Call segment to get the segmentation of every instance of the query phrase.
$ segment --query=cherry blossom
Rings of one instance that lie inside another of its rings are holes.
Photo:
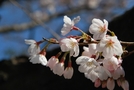
[[[101,39],[106,35],[108,28],[108,21],[104,19],[103,21],[105,22],[103,22],[99,19],[94,18],[92,21],[92,23],[89,28],[89,31],[92,35],[93,33],[93,38],[96,40],[100,40]]]
[[[32,55],[36,54],[40,52],[40,47],[39,46],[40,42],[36,42],[35,40],[26,40],[25,38],[25,43],[30,45],[28,49],[28,53],[31,55]]]
[[[61,30],[61,34],[64,35],[68,34],[72,29],[73,29],[77,30],[78,28],[74,26],[74,25],[80,21],[80,17],[78,16],[72,20],[67,16],[64,16],[64,20],[63,18],[64,23],[63,28]]]
[[[86,64],[88,66],[89,64],[89,66],[93,65],[93,67],[99,65],[94,58],[91,58],[87,56],[81,56],[77,58],[76,61],[77,64],[80,65]]]
[[[81,56],[77,58],[76,61],[77,64],[80,65],[78,68],[79,71],[83,73],[86,73],[92,70],[92,68],[96,67],[98,64],[94,59],[95,58],[91,58],[87,56]]]
[[[94,82],[98,79],[98,77],[97,73],[93,70],[92,69],[90,73],[84,73],[86,78],[90,79],[93,83]]]
[[[97,87],[99,87],[101,84],[101,80],[100,79],[96,79],[95,82],[94,86]]]
[[[64,52],[68,52],[69,51],[70,52],[70,56],[74,56],[75,57],[79,55],[79,48],[77,40],[73,38],[65,38],[61,40],[60,43],[61,50]]]
[[[81,56],[76,59],[76,63],[80,65],[78,70],[81,72],[83,72],[87,78],[88,78],[92,81],[95,82],[95,80],[99,78],[101,80],[105,80],[110,76],[111,76],[110,72],[103,67],[98,64],[100,63],[96,62],[97,61],[93,58],[92,58],[85,56]]]
[[[96,79],[100,79],[101,81],[106,80],[107,80],[108,77],[112,77],[111,76],[110,72],[103,67],[102,66],[98,66],[94,68],[91,69],[93,70],[91,70],[87,73],[85,73],[85,76],[93,82],[95,82]]]
[[[110,90],[114,90],[115,84],[114,80],[111,78],[110,77],[107,81],[107,88]]]
[[[124,77],[122,77],[118,79],[117,82],[118,86],[120,86],[124,89],[122,90],[129,90],[129,84],[127,80],[126,81]]]
[[[45,66],[46,66],[47,62],[46,53],[45,49],[42,49],[41,51],[37,53],[36,51],[37,54],[34,53],[32,56],[31,54],[29,58],[31,63],[36,64],[41,64]],[[34,51],[33,50],[33,52],[34,52]]]
[[[119,67],[119,63],[117,58],[114,56],[110,57],[112,58],[105,58],[103,61],[103,66],[108,70],[111,72],[113,72]]]
[[[53,69],[53,73],[58,75],[61,76],[62,76],[62,75],[64,72],[64,63],[62,62],[60,62],[56,64]]]
[[[121,66],[119,67],[115,70],[115,71],[111,73],[113,78],[113,79],[117,79],[121,77],[122,75],[124,77],[125,76],[125,72],[122,66]]]
[[[54,67],[59,61],[59,59],[57,57],[53,56],[48,60],[47,66],[50,67],[50,68],[52,71]]]
[[[46,66],[47,62],[47,61],[46,57],[42,54],[39,54],[35,55],[30,58],[30,62],[34,64],[41,64],[45,66]]]
[[[54,38],[49,39],[45,39],[44,37],[42,41],[37,42],[34,40],[25,40],[25,43],[29,45],[28,51],[30,55],[30,62],[34,64],[41,64],[45,66],[49,67],[52,72],[57,75],[62,76],[62,74],[65,79],[71,79],[73,75],[74,71],[71,58],[73,57],[77,57],[75,61],[77,65],[78,63],[78,70],[81,74],[82,72],[86,78],[91,80],[94,84],[95,88],[96,87],[102,86],[102,88],[107,88],[110,90],[114,90],[115,85],[115,81],[117,81],[118,86],[123,88],[125,90],[129,90],[129,84],[127,80],[125,78],[125,72],[122,66],[123,56],[131,54],[131,53],[126,54],[127,50],[126,49],[129,45],[133,45],[133,42],[128,43],[130,42],[119,41],[116,35],[112,31],[108,30],[108,21],[104,19],[102,22],[100,19],[93,18],[92,23],[89,28],[89,32],[94,35],[93,36],[93,37],[87,34],[82,30],[75,26],[74,25],[79,22],[80,18],[79,16],[75,18],[72,20],[67,16],[65,14],[63,21],[65,22],[61,31],[61,34],[64,35],[68,34],[71,30],[77,30],[82,33],[82,35],[76,36],[71,35],[60,39],[61,40],[52,39]],[[46,55],[46,51],[48,47],[51,44],[58,44],[61,50],[57,55],[53,56],[47,61]],[[49,42],[48,43],[41,51],[39,45],[45,41]],[[83,50],[81,54],[80,51],[79,46],[83,46]],[[66,65],[66,62],[68,62],[68,65]]]
[[[89,44],[88,47],[84,46],[83,48],[84,50],[82,54],[83,56],[87,56],[91,57],[96,56],[96,51],[97,53],[96,46],[98,44]]]
[[[63,75],[65,79],[71,79],[73,75],[74,69],[73,71],[73,67],[66,67],[66,68]]]
[[[121,83],[121,87],[125,90],[129,90],[129,84],[127,80],[123,80]]]
[[[107,36],[103,38],[102,38],[100,42],[99,43],[98,45],[97,43],[97,50],[100,52],[102,52],[102,54],[105,58],[109,58],[113,56],[114,55],[116,55],[121,56],[123,52],[122,46],[121,45],[119,41],[116,36]]]

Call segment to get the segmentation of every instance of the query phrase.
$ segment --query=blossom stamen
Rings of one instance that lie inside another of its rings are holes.
[[[109,47],[113,47],[114,42],[110,39],[109,42],[108,40],[106,46]]]

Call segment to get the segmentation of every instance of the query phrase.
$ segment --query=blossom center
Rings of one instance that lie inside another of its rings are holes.
[[[87,66],[92,66],[93,62],[89,62],[88,61]]]
[[[106,28],[106,25],[102,26],[104,27],[100,27],[100,32],[103,32],[101,33],[105,32]]]
[[[113,47],[114,42],[110,39],[109,42],[108,40],[106,46],[109,47]]]
[[[76,43],[72,42],[71,41],[71,46],[73,49],[76,45]]]

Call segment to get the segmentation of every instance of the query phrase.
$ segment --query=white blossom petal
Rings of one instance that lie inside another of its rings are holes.
[[[110,90],[114,90],[115,84],[114,80],[111,78],[110,77],[107,81],[107,88]]]
[[[85,73],[85,77],[89,79],[93,82],[95,82],[96,79],[98,79],[97,74],[93,69],[90,73]]]
[[[39,56],[39,60],[42,65],[46,66],[47,62],[47,60],[45,56],[41,54]]]
[[[102,54],[105,58],[109,58],[113,56],[114,55],[122,56],[120,55],[124,52],[123,51],[122,47],[119,41],[116,36],[106,36],[105,38],[101,39],[101,41],[97,44],[97,48],[98,52],[104,52]]]
[[[53,73],[58,75],[61,76],[62,76],[62,75],[64,72],[64,63],[60,63],[60,62],[56,64],[53,69]]]
[[[80,17],[79,16],[75,18],[72,20],[67,16],[64,16],[63,22],[64,20],[63,28],[61,29],[61,33],[63,36],[67,34],[72,30],[74,26],[80,19]]]
[[[59,61],[59,59],[54,56],[52,56],[48,61],[47,66],[49,66],[52,71],[54,67]]]
[[[33,44],[37,42],[34,40],[29,40],[25,39],[25,43],[28,44]]]
[[[129,84],[127,80],[124,80],[121,85],[121,87],[125,90],[129,90]]]
[[[71,79],[73,75],[73,71],[74,72],[72,67],[67,67],[65,70],[63,75],[65,79]]]
[[[71,24],[71,20],[68,16],[64,16],[64,20],[63,18],[64,23],[69,24]]]
[[[103,22],[99,19],[94,18],[92,21],[92,23],[89,28],[89,31],[92,35],[93,33],[93,38],[96,40],[100,40],[106,35],[108,28],[108,22],[104,19],[103,21],[105,22]]]
[[[70,52],[70,56],[74,56],[75,57],[79,55],[79,48],[77,40],[73,38],[65,38],[61,40],[60,43],[61,50],[64,52],[68,52],[69,51]]]
[[[72,23],[73,25],[79,22],[80,20],[80,16],[75,17],[72,21]]]
[[[77,58],[76,61],[77,64],[87,63],[90,59],[91,61],[90,57],[85,56],[81,56]]]
[[[38,55],[34,55],[30,57],[30,62],[34,64],[41,64],[45,66],[46,66],[47,62],[47,60],[45,56],[41,54],[36,54]]]
[[[30,62],[34,64],[39,64],[40,63],[39,59],[39,55],[34,55],[30,57]]]

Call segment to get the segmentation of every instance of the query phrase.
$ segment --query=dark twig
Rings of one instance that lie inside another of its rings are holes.
[[[134,54],[134,49],[133,51],[127,52],[128,53],[122,56],[123,59],[133,54]]]
[[[44,41],[47,41],[54,44],[59,44],[59,42],[55,39],[53,38],[49,39],[43,38]]]

